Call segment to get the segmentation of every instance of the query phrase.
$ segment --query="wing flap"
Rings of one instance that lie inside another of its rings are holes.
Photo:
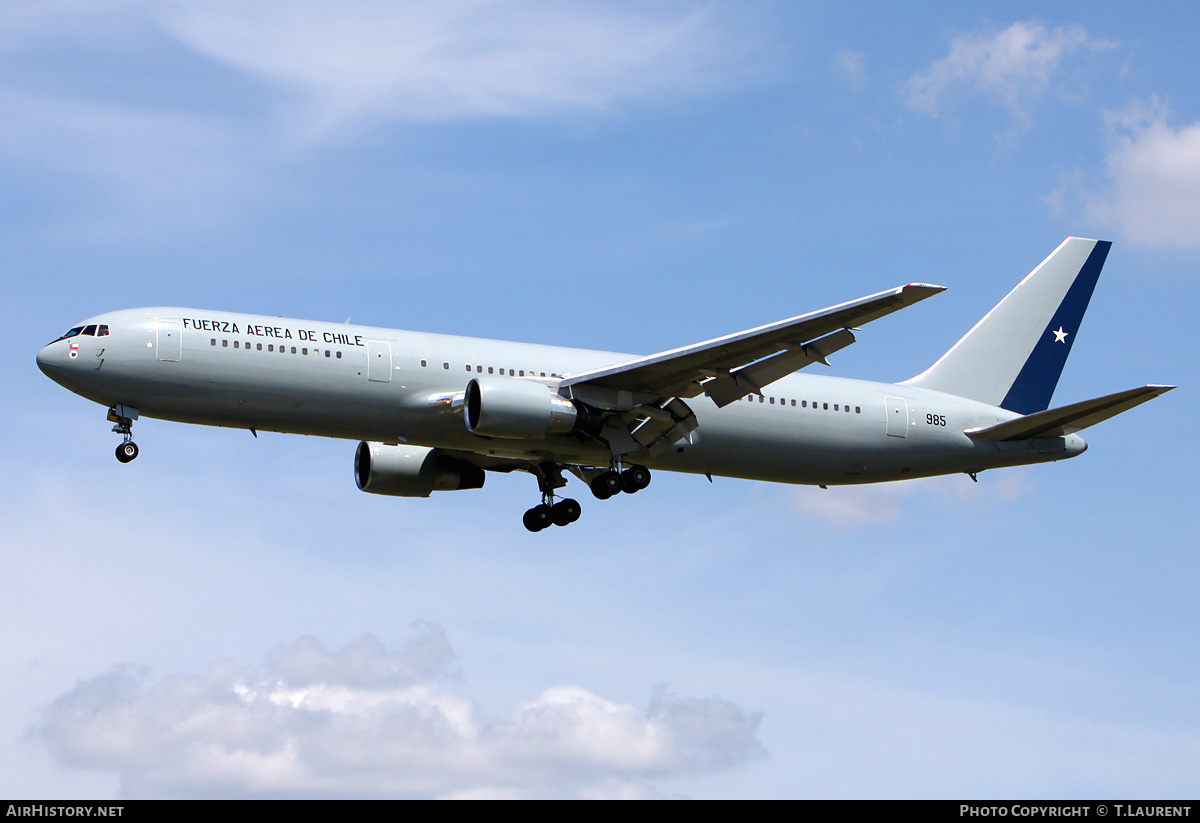
[[[762,393],[763,387],[814,362],[828,365],[827,356],[855,342],[854,334],[845,328],[807,344],[788,348],[781,352],[732,372],[715,374],[714,379],[704,383],[701,388],[720,408],[750,393]]]
[[[1064,436],[1082,430],[1119,414],[1172,390],[1176,386],[1166,385],[1148,385],[1053,409],[1034,413],[986,428],[966,430],[966,434],[972,438],[991,441],[1007,441],[1046,437]]]

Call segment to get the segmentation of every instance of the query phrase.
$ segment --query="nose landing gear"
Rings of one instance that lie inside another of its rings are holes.
[[[133,442],[131,429],[133,422],[138,416],[138,411],[122,405],[118,405],[108,411],[107,419],[115,424],[112,431],[122,435],[123,441],[116,449],[116,459],[122,463],[129,463],[137,457],[139,452],[137,445]]]
[[[127,440],[116,447],[116,459],[122,463],[128,463],[137,457],[139,451],[137,445],[131,440]]]

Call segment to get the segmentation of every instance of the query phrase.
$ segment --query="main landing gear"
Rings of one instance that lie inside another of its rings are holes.
[[[118,407],[109,410],[107,419],[115,424],[112,431],[122,435],[124,441],[116,447],[116,459],[122,463],[129,463],[137,457],[139,452],[138,446],[133,442],[131,429],[133,421],[136,417],[136,412],[133,412],[133,418],[121,413],[128,411],[123,407]]]
[[[544,496],[544,502],[526,511],[523,517],[523,523],[527,530],[534,532],[540,531],[552,525],[565,526],[577,520],[581,514],[581,506],[576,500],[568,498],[553,502],[553,495]]]
[[[566,498],[556,499],[555,490],[567,485],[559,465],[545,462],[532,470],[538,480],[543,502],[525,512],[523,519],[524,526],[531,532],[538,532],[552,525],[565,526],[579,519],[582,507],[575,499]],[[622,492],[633,494],[647,487],[651,479],[651,472],[645,466],[635,465],[621,471],[618,463],[615,468],[604,471],[592,478],[589,485],[595,497],[604,500]]]
[[[632,494],[645,488],[649,485],[651,478],[651,473],[646,467],[639,465],[634,465],[623,471],[611,470],[602,473],[593,478],[590,484],[591,491],[596,498],[603,500],[607,499],[621,492]]]
[[[579,519],[582,510],[580,504],[575,499],[565,498],[555,501],[555,490],[567,485],[559,466],[549,463],[545,463],[538,466],[533,472],[538,480],[543,502],[526,511],[523,517],[524,527],[531,532],[538,532],[552,525],[565,526]]]

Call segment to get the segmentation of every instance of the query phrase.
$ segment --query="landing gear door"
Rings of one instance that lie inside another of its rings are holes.
[[[157,359],[164,361],[179,361],[181,356],[182,320],[158,320],[156,324],[157,336]]]
[[[906,437],[909,424],[909,418],[907,402],[904,398],[885,398],[887,419],[886,428],[886,435],[895,437]]]
[[[391,358],[390,343],[374,341],[368,341],[368,376],[370,381],[383,382],[391,382]]]

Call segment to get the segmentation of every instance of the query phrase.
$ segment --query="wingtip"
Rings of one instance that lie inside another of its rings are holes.
[[[932,294],[939,293],[947,290],[947,288],[939,285],[924,283],[910,283],[902,287],[902,290],[915,289],[926,291]]]

